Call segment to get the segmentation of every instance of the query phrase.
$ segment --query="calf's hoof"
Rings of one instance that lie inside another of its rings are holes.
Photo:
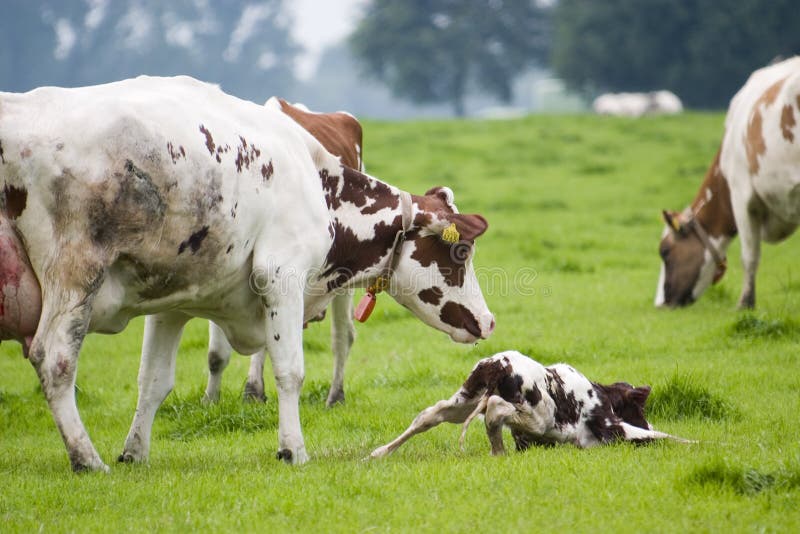
[[[117,461],[120,463],[126,463],[130,464],[135,463],[140,463],[144,461],[144,459],[136,456],[132,452],[128,451],[124,451],[123,453],[118,456]]]
[[[384,457],[388,455],[389,451],[387,446],[383,446],[378,448],[371,452],[369,459],[379,459]]]
[[[81,462],[71,461],[71,467],[74,473],[79,474],[93,472],[98,472],[109,473],[110,471],[109,467],[106,464],[99,460],[93,462]]]

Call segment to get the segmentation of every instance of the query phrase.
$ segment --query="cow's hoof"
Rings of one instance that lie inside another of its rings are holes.
[[[79,462],[71,462],[71,466],[74,473],[79,474],[85,473],[96,472],[109,473],[110,471],[109,467],[101,461],[97,461],[90,464]]]
[[[331,389],[327,398],[326,403],[326,407],[330,408],[338,404],[343,404],[345,401],[345,395],[343,390],[335,390]]]
[[[117,461],[120,463],[126,463],[130,464],[135,463],[139,463],[143,461],[142,459],[137,457],[132,453],[127,450],[118,456]]]
[[[282,449],[277,452],[276,459],[281,460],[288,464],[299,465],[306,463],[309,459],[305,451],[304,447],[302,447],[293,452],[291,449]]]
[[[369,455],[369,459],[379,459],[384,457],[388,455],[389,451],[387,446],[383,446],[376,449]]]
[[[250,384],[246,384],[245,389],[243,394],[243,398],[244,402],[261,403],[266,403],[266,396],[264,392],[263,388],[259,388]]]

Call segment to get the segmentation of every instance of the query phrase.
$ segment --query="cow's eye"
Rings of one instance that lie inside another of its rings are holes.
[[[662,246],[659,250],[660,257],[661,257],[663,261],[666,261],[669,255],[670,249],[670,248],[666,246]]]

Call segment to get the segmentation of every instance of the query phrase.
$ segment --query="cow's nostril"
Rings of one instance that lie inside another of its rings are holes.
[[[493,332],[493,331],[495,328],[495,321],[496,320],[492,319],[489,328],[489,333]]]

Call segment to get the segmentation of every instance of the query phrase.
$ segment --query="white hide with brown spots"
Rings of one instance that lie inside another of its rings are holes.
[[[175,357],[184,324],[193,316],[214,320],[236,351],[247,354],[267,348],[278,390],[278,457],[297,464],[308,460],[299,419],[299,394],[304,377],[302,325],[325,309],[338,290],[365,286],[381,272],[398,231],[408,235],[401,252],[415,247],[415,237],[450,222],[473,239],[487,228],[481,216],[460,216],[436,205],[434,197],[414,197],[409,226],[404,229],[400,190],[343,166],[318,141],[285,114],[226,95],[216,87],[186,77],[166,78],[141,77],[111,84],[76,89],[42,88],[23,94],[0,93],[0,178],[4,240],[0,240],[6,269],[0,278],[6,299],[34,277],[41,288],[41,310],[24,309],[25,317],[0,315],[0,335],[23,341],[75,470],[106,470],[82,423],[76,407],[74,387],[79,350],[87,332],[119,333],[133,317],[147,314],[136,412],[120,461],[142,461],[148,457],[152,424],[156,411],[174,384]],[[445,325],[434,309],[424,309],[418,317],[456,338],[463,331],[470,341],[490,335],[493,319],[480,292],[467,295],[455,287],[445,289],[442,300],[456,303],[466,311]],[[38,314],[38,325],[32,337],[13,325],[33,325]],[[366,242],[355,236],[371,234]]]
[[[662,236],[661,253],[663,262],[655,300],[655,305],[685,305],[693,302],[724,273],[724,264],[715,261],[713,252],[723,257],[732,239],[738,234],[741,239],[741,254],[744,277],[739,307],[753,307],[755,303],[755,279],[760,256],[760,241],[778,242],[791,235],[800,223],[800,129],[797,125],[800,120],[800,57],[795,57],[754,72],[732,100],[726,117],[724,137],[718,154],[692,204],[683,212],[665,212],[668,224]],[[707,233],[710,246],[700,241],[703,232]]]

